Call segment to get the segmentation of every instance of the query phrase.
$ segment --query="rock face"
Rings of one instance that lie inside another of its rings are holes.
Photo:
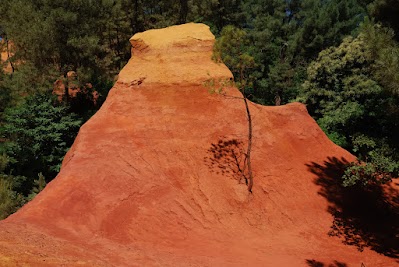
[[[212,78],[216,79],[221,78],[232,78],[231,72],[223,65],[219,65],[211,61],[214,40],[214,36],[206,25],[194,24],[186,24],[184,27],[180,26],[175,26],[160,30],[151,30],[134,35],[130,40],[132,47],[132,58],[119,74],[119,82],[134,85],[145,81],[146,84],[182,85],[196,85],[201,84],[206,80]]]
[[[12,71],[12,67],[10,63],[11,62],[6,62],[8,59],[8,55],[6,47],[6,43],[5,42],[1,40],[0,43],[0,65],[2,69],[5,73],[11,73]]]
[[[227,96],[209,93],[209,88],[204,87],[204,81],[210,79],[230,79],[232,75],[224,65],[212,62],[211,57],[214,38],[207,26],[200,24],[188,24],[136,34],[131,40],[133,47],[133,57],[121,72],[118,80],[101,109],[82,127],[74,144],[66,156],[60,173],[36,198],[15,214],[0,223],[0,261],[6,265],[53,266],[170,266],[359,266],[362,262],[368,266],[395,266],[394,258],[378,254],[378,247],[366,247],[363,252],[342,243],[344,236],[332,237],[328,235],[334,220],[332,213],[343,211],[336,179],[343,163],[353,160],[353,156],[330,141],[308,114],[304,106],[296,103],[278,107],[267,107],[251,104],[254,129],[252,160],[254,175],[253,195],[248,193],[245,184],[239,183],[235,162],[246,143],[247,129],[246,115],[243,100],[230,96],[241,96],[237,89],[225,88]]]

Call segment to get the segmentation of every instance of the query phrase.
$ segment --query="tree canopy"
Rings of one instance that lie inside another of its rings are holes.
[[[331,47],[322,51],[316,60],[310,64],[307,71],[308,77],[303,86],[305,102],[311,114],[313,114],[322,128],[334,142],[356,153],[366,165],[353,166],[345,175],[345,185],[353,185],[360,181],[366,184],[371,181],[378,182],[386,182],[399,175],[399,158],[397,137],[399,133],[399,96],[397,92],[397,72],[399,68],[397,64],[397,55],[399,51],[399,46],[393,42],[393,35],[391,31],[377,24],[366,23],[357,37],[346,37],[338,47]]]

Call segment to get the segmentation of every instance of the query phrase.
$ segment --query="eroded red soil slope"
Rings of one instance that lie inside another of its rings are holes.
[[[211,57],[214,38],[207,26],[200,24],[187,24],[135,35],[132,39],[134,57],[121,72],[119,79],[99,112],[82,127],[73,146],[66,156],[60,174],[30,203],[0,224],[0,265],[57,266],[330,266],[359,266],[362,262],[368,266],[395,266],[397,251],[367,244],[361,253],[358,249],[365,241],[364,233],[355,231],[353,236],[341,234],[344,228],[336,227],[334,238],[328,235],[335,220],[333,216],[346,212],[344,199],[349,194],[339,189],[335,180],[343,163],[355,159],[349,153],[333,144],[323,133],[301,104],[296,103],[278,107],[267,107],[251,104],[254,129],[253,154],[254,183],[253,194],[249,194],[244,183],[238,183],[232,151],[239,157],[241,147],[246,147],[247,123],[243,100],[228,96],[241,96],[235,88],[226,88],[227,96],[209,93],[203,82],[211,78],[231,79],[231,74],[225,66],[212,63]],[[355,245],[345,245],[341,241],[355,237],[360,236]],[[397,242],[395,235],[386,242]]]

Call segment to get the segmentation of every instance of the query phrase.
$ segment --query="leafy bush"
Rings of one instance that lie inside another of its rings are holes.
[[[12,190],[12,184],[10,181],[3,179],[2,175],[0,175],[0,220],[6,218],[6,217],[14,212],[24,204],[24,197],[20,194]]]

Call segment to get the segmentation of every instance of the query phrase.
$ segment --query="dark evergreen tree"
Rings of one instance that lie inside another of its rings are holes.
[[[30,178],[25,183],[23,194],[28,194],[32,188],[34,180],[37,176],[41,172],[49,181],[54,178],[59,170],[63,157],[71,145],[81,124],[81,120],[74,114],[69,112],[67,107],[57,104],[58,102],[52,98],[50,94],[36,94],[27,98],[25,102],[15,108],[7,110],[4,115],[4,124],[0,135],[8,141],[5,145],[5,151],[9,159],[9,165],[6,170],[14,175],[20,175]]]
[[[305,74],[305,70],[309,61],[317,56],[320,51],[330,46],[339,44],[343,37],[352,33],[363,19],[364,9],[354,0],[347,1],[339,0],[320,1],[316,0],[305,0],[301,1],[293,0],[282,1],[278,0],[269,1],[261,0],[252,0],[245,3],[244,10],[247,16],[246,23],[252,42],[252,48],[258,68],[254,72],[257,78],[252,95],[256,101],[266,104],[284,104],[297,95]]]
[[[398,18],[399,10],[399,1],[395,0],[374,0],[368,5],[368,9],[371,17],[389,27],[393,29],[395,33],[395,39],[399,42],[399,16]]]
[[[243,10],[242,5],[244,1],[240,0],[199,0],[197,1],[192,1],[190,4],[190,20],[205,23],[210,26],[212,31],[216,34],[220,33],[223,28],[228,25],[233,25],[239,27],[245,26],[245,15]]]

